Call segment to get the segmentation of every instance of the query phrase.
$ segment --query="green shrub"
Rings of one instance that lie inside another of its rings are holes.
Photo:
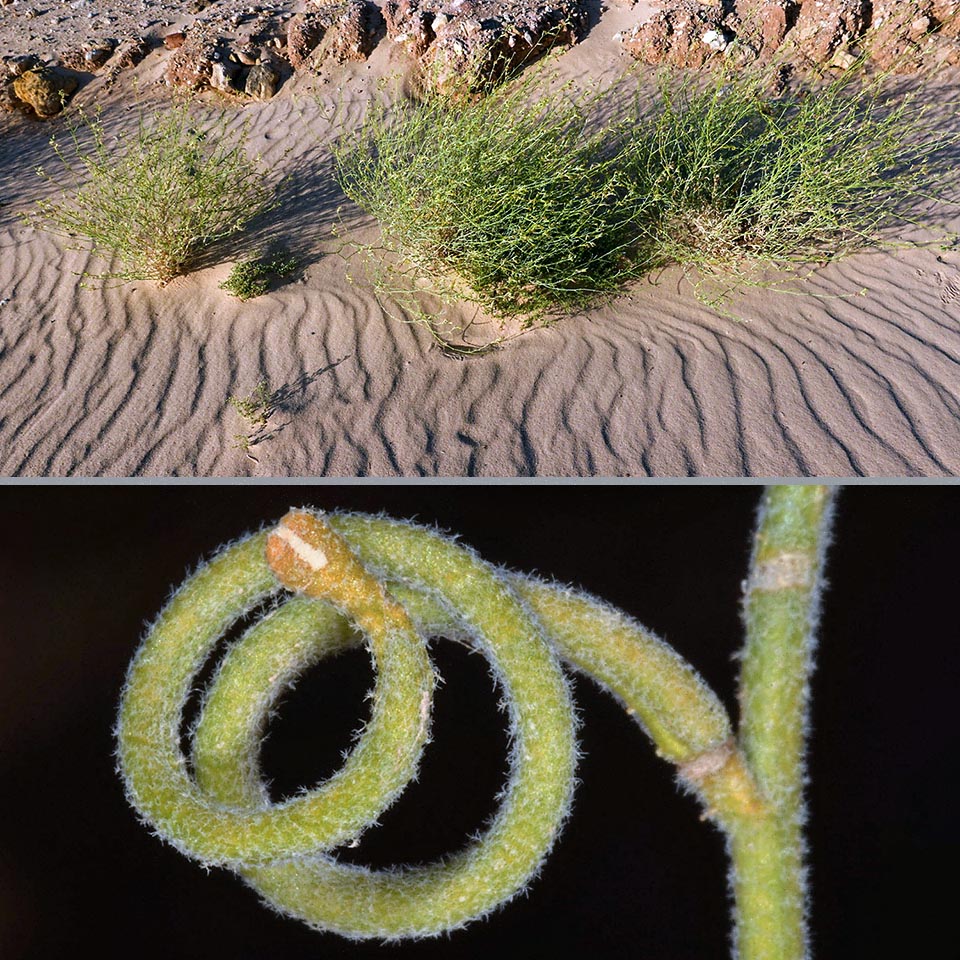
[[[470,299],[498,317],[520,316],[528,323],[590,305],[600,296],[620,289],[635,273],[629,253],[635,232],[636,211],[626,202],[622,170],[608,154],[607,131],[589,132],[587,107],[560,92],[531,98],[529,83],[500,89],[475,103],[450,103],[436,96],[392,107],[373,103],[360,129],[336,145],[336,178],[347,196],[381,222],[384,247],[403,258],[403,264],[390,270],[386,284],[398,292],[424,274],[437,279],[436,289],[445,300]]]
[[[293,257],[282,254],[276,254],[271,257],[260,257],[244,260],[235,264],[226,280],[218,286],[243,301],[260,296],[267,292],[272,281],[277,278],[287,278],[298,269],[298,261]]]
[[[476,103],[450,105],[437,98],[373,106],[357,131],[343,139],[335,150],[337,180],[348,197],[380,221],[386,265],[378,280],[388,293],[422,294],[424,274],[443,303],[468,299],[498,318],[518,316],[528,324],[587,307],[654,269],[677,263],[698,273],[697,293],[705,279],[723,279],[727,289],[757,281],[757,268],[791,269],[804,262],[830,260],[868,244],[890,241],[889,227],[911,222],[930,190],[943,185],[945,147],[957,141],[957,133],[940,133],[915,98],[887,96],[882,79],[868,81],[856,69],[840,79],[773,97],[768,77],[750,71],[682,81],[665,77],[652,104],[637,98],[624,111],[623,83],[587,99],[571,98],[566,91],[536,94],[529,79]]]
[[[109,143],[101,116],[84,116],[70,131],[70,145],[66,148],[53,138],[54,149],[65,168],[54,176],[38,170],[49,182],[61,185],[64,172],[70,185],[56,200],[40,200],[36,213],[28,216],[28,222],[62,233],[87,238],[100,256],[116,256],[120,267],[102,275],[126,280],[149,279],[164,283],[189,269],[201,251],[237,232],[268,207],[272,189],[265,183],[263,170],[245,151],[246,130],[228,131],[223,116],[205,133],[184,103],[146,119],[141,113],[135,132],[122,134]]]
[[[757,267],[788,270],[802,264],[834,260],[857,249],[895,240],[895,229],[913,221],[931,192],[943,187],[945,148],[958,137],[939,131],[914,96],[896,97],[885,95],[882,80],[867,81],[856,71],[809,90],[798,90],[773,98],[759,75],[713,75],[705,85],[663,79],[655,111],[637,111],[622,157],[637,190],[649,198],[644,229],[652,267],[675,263],[698,270],[700,278],[721,280],[726,288],[755,281]]]

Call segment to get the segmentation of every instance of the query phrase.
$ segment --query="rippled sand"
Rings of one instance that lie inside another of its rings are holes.
[[[158,289],[150,283],[81,285],[77,273],[104,267],[67,241],[22,225],[16,217],[48,190],[33,171],[40,164],[56,169],[47,139],[56,126],[0,118],[0,335],[0,475],[681,475],[947,475],[960,473],[960,252],[929,249],[861,254],[817,272],[799,296],[756,291],[734,301],[735,321],[701,306],[678,273],[668,273],[607,307],[520,338],[491,354],[461,361],[441,354],[425,329],[389,317],[365,284],[352,282],[329,234],[344,199],[328,176],[327,153],[334,104],[342,103],[343,123],[355,122],[378,78],[399,70],[402,60],[383,42],[368,65],[353,65],[324,88],[325,107],[302,85],[240,112],[268,166],[295,171],[283,206],[262,220],[246,248],[273,237],[285,241],[308,262],[303,279],[243,305],[216,287],[231,269],[229,258]],[[613,54],[610,38],[626,14],[612,10],[582,45],[563,55],[560,68],[574,78],[609,76],[628,64]],[[279,396],[268,438],[247,455],[233,442],[243,425],[227,398],[249,394],[263,377]],[[111,93],[107,121],[129,124],[129,89]],[[347,206],[342,212],[347,228],[374,240],[373,224]],[[145,82],[159,75],[162,54],[154,52],[136,71]]]

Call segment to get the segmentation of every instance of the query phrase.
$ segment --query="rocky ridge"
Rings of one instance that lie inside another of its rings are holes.
[[[451,94],[486,90],[509,71],[534,61],[550,49],[578,43],[588,33],[596,6],[585,0],[310,0],[279,0],[271,4],[249,6],[241,0],[191,0],[183,9],[158,0],[104,0],[102,15],[92,0],[73,0],[58,7],[40,7],[40,0],[6,0],[0,22],[0,108],[43,118],[53,117],[76,91],[98,76],[108,85],[153,52],[162,60],[162,83],[191,90],[213,90],[238,101],[271,99],[293,74],[319,71],[325,65],[365,60],[382,41],[403,52],[429,87]],[[640,62],[698,69],[719,61],[739,66],[776,57],[791,67],[846,70],[864,53],[884,70],[912,71],[932,62],[960,63],[960,0],[667,0],[655,5],[634,0],[610,0],[637,10],[637,24],[615,35],[615,41]]]
[[[698,0],[666,0],[653,15],[619,37],[624,46],[636,59],[648,64],[668,64],[675,67],[698,68],[721,58],[740,64],[776,55],[793,68],[822,67],[846,70],[863,54],[882,69],[905,73],[919,69],[930,55],[948,64],[960,63],[960,0],[720,0],[711,3]]]

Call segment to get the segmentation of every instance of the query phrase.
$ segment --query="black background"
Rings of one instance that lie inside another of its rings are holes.
[[[221,544],[299,505],[377,511],[442,525],[495,562],[581,585],[634,615],[686,655],[734,712],[740,590],[759,491],[758,487],[249,486],[9,487],[0,490],[5,543],[0,558],[0,955],[6,958],[61,956],[81,946],[103,957],[413,957],[579,956],[678,960],[727,956],[728,912],[723,841],[674,785],[671,772],[617,705],[582,678],[576,681],[584,750],[574,814],[543,872],[527,893],[489,918],[443,939],[388,946],[348,942],[276,916],[227,871],[206,872],[149,834],[126,805],[113,765],[110,730],[123,675],[143,629],[190,567]],[[818,958],[952,955],[959,840],[950,787],[956,768],[960,490],[956,487],[849,487],[840,494],[814,688],[810,800],[814,946]],[[483,660],[451,644],[434,645],[445,684],[438,693],[432,743],[419,780],[349,858],[375,865],[431,859],[455,848],[492,813],[504,770],[504,737]],[[363,716],[371,668],[359,651],[315,667],[285,701],[264,748],[264,765],[278,797],[332,773]]]

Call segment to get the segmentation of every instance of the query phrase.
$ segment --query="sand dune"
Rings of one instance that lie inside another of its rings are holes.
[[[442,354],[424,328],[393,319],[334,251],[329,232],[344,200],[326,172],[333,105],[341,103],[352,123],[379,77],[398,69],[399,57],[381,43],[369,65],[355,65],[327,88],[325,110],[302,88],[286,89],[270,103],[248,106],[240,115],[268,166],[296,171],[283,206],[266,217],[245,246],[279,237],[308,262],[302,280],[242,304],[216,288],[229,271],[229,259],[178,279],[160,291],[151,283],[79,285],[77,273],[104,266],[62,239],[23,226],[16,217],[48,189],[33,171],[39,163],[55,169],[47,138],[63,125],[0,121],[0,348],[0,475],[63,475],[450,475],[707,475],[960,475],[960,252],[926,249],[860,254],[816,272],[799,295],[756,291],[733,301],[737,321],[700,305],[678,272],[669,272],[604,308],[521,337],[494,353],[460,361]],[[560,64],[570,76],[612,75],[627,64],[611,54],[610,38],[627,14],[614,8]],[[244,427],[227,398],[250,393],[262,377],[278,397],[267,438],[246,454],[232,440]],[[375,237],[372,224],[346,208],[347,228]],[[147,80],[157,75],[160,54],[152,54],[137,70]],[[117,91],[107,117],[122,118],[123,92]]]

